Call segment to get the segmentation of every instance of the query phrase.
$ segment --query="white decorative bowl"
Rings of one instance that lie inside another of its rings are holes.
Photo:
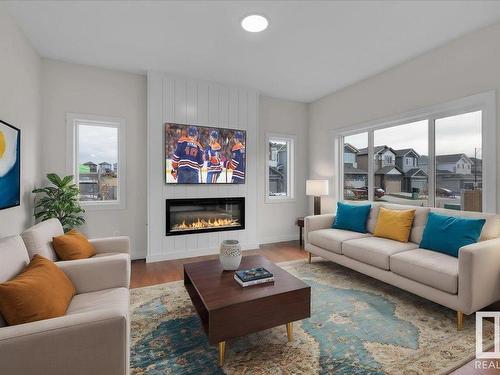
[[[241,250],[241,246],[238,240],[224,240],[220,246],[220,262],[223,268],[223,270],[228,271],[233,270],[237,270],[241,262],[242,255]]]

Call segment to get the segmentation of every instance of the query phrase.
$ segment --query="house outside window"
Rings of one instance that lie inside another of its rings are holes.
[[[72,157],[68,157],[68,172],[75,176],[75,180],[80,190],[80,202],[86,209],[119,208],[124,208],[125,204],[124,146],[125,134],[125,120],[113,118],[76,114],[67,114],[67,120],[68,148],[71,152]]]
[[[274,135],[269,134],[267,138],[267,144],[268,154],[266,158],[266,203],[294,200],[294,136]]]

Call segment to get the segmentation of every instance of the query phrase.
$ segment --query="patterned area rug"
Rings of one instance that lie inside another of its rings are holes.
[[[218,367],[216,347],[209,344],[182,281],[131,290],[131,374],[349,374],[446,374],[472,359],[475,352],[475,324],[473,316],[465,317],[464,331],[456,332],[455,312],[348,269],[326,261],[317,261],[311,265],[303,261],[280,264],[285,269],[310,285],[312,289],[312,318],[294,324],[294,341],[287,342],[285,325],[229,341],[226,346],[226,362],[223,368]],[[493,324],[485,324],[485,342],[487,347],[493,347]]]

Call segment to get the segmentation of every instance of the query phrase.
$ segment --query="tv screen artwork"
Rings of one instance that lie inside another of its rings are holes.
[[[246,172],[246,132],[241,130],[199,126],[173,123],[165,123],[166,184],[244,184]]]

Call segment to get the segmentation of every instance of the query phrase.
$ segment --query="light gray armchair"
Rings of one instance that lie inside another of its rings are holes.
[[[129,302],[128,277],[118,273],[115,262],[120,263],[120,258],[107,257],[100,261],[91,258],[79,261],[68,261],[55,263],[68,275],[76,288],[76,292],[65,315],[61,317],[12,326],[7,326],[0,315],[0,375],[24,375],[47,374],[55,375],[72,374],[119,375],[129,374]],[[28,252],[20,235],[0,239],[0,283],[9,280],[18,274],[29,261]]]
[[[33,226],[24,231],[21,236],[25,244],[30,258],[37,254],[56,262],[60,265],[67,264],[68,269],[74,269],[88,265],[95,264],[101,264],[92,268],[95,272],[94,276],[99,279],[118,279],[127,280],[127,288],[129,287],[130,273],[130,241],[128,237],[124,236],[95,239],[88,240],[94,247],[97,253],[93,257],[86,259],[66,261],[59,261],[57,255],[52,246],[52,238],[64,234],[63,228],[60,222],[56,219],[49,219]]]

